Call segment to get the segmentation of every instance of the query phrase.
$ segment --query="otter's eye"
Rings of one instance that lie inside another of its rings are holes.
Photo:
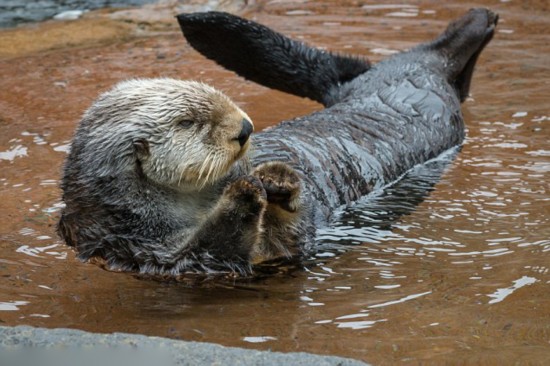
[[[187,129],[194,125],[194,121],[192,120],[185,119],[180,121],[179,121],[177,125],[182,128]]]

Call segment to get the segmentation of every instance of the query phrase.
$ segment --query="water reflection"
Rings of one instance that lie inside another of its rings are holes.
[[[252,343],[262,343],[270,341],[277,340],[277,338],[276,337],[268,336],[250,336],[248,337],[243,337],[243,341],[245,342]]]
[[[27,156],[27,148],[21,145],[17,145],[10,147],[8,150],[0,152],[0,159],[3,160],[7,160],[11,162],[17,157],[22,157]]]
[[[15,311],[20,310],[21,306],[29,304],[29,301],[10,301],[6,302],[0,302],[0,311]]]
[[[506,297],[510,295],[515,291],[525,286],[528,286],[538,281],[532,277],[524,276],[519,279],[514,281],[512,286],[505,288],[496,289],[495,293],[486,295],[493,299],[487,303],[492,304],[497,303],[503,301]]]
[[[387,302],[380,304],[370,305],[368,308],[372,309],[375,308],[383,307],[398,304],[427,295],[432,293],[432,291],[423,292],[423,293],[408,295],[399,299]]]
[[[365,321],[352,321],[340,322],[336,322],[338,328],[347,328],[355,330],[358,330],[370,328],[376,324],[376,323],[383,322],[387,321],[387,319],[379,319],[381,320]]]

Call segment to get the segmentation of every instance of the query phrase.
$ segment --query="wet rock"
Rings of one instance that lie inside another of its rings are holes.
[[[13,27],[21,23],[36,22],[52,18],[56,15],[67,11],[78,10],[90,10],[111,7],[121,7],[138,6],[154,2],[156,0],[62,0],[58,1],[48,0],[5,0],[0,3],[0,28],[4,28]]]
[[[113,12],[110,16],[111,19],[129,22],[137,22],[143,24],[153,25],[157,27],[161,27],[163,23],[166,27],[174,24],[174,15],[180,13],[202,12],[209,11],[223,11],[232,13],[236,13],[243,10],[248,4],[246,0],[170,0],[147,5],[138,8],[126,9]]]
[[[55,15],[53,18],[57,20],[75,20],[79,18],[85,12],[82,10],[67,10],[69,11],[64,11],[60,13]]]
[[[31,8],[42,4],[38,13],[29,12],[23,0],[3,2],[0,0],[0,28],[8,24],[13,25],[19,23],[42,21],[44,12],[48,12],[48,17],[58,18],[59,21],[50,21],[9,29],[0,29],[0,57],[15,57],[53,49],[60,49],[68,47],[91,46],[103,45],[125,39],[168,31],[174,31],[181,34],[173,15],[185,10],[189,12],[211,10],[226,11],[236,13],[246,8],[247,4],[245,0],[164,0],[134,8],[88,11],[85,7],[92,8],[101,4],[112,6],[135,3],[150,3],[154,0],[102,1],[67,0],[58,2],[76,10],[66,10],[59,12],[64,6],[49,7],[50,1],[46,0],[32,2]],[[80,21],[64,21],[80,17]],[[165,59],[162,53],[158,59]]]
[[[47,50],[83,45],[96,45],[111,42],[129,37],[135,29],[132,25],[122,22],[114,22],[100,18],[84,19],[75,22],[51,22],[38,25],[1,31],[0,40],[0,58],[5,57],[14,57]]]

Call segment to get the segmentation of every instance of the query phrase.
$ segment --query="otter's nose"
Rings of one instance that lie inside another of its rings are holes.
[[[253,127],[252,123],[245,118],[243,118],[241,123],[242,127],[242,128],[237,139],[241,147],[245,145],[245,144],[248,140],[250,136],[253,131]]]

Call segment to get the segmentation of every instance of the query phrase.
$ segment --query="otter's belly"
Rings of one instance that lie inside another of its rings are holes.
[[[394,181],[414,166],[435,157],[451,147],[461,143],[464,135],[464,126],[460,112],[458,99],[445,88],[423,88],[416,85],[431,85],[434,80],[417,81],[405,78],[400,81],[362,96],[350,96],[343,102],[311,115],[282,123],[257,135],[254,140],[256,148],[253,157],[253,165],[268,161],[279,160],[289,164],[303,174],[305,200],[317,202],[324,219],[328,219],[334,208],[353,202],[361,197]]]

